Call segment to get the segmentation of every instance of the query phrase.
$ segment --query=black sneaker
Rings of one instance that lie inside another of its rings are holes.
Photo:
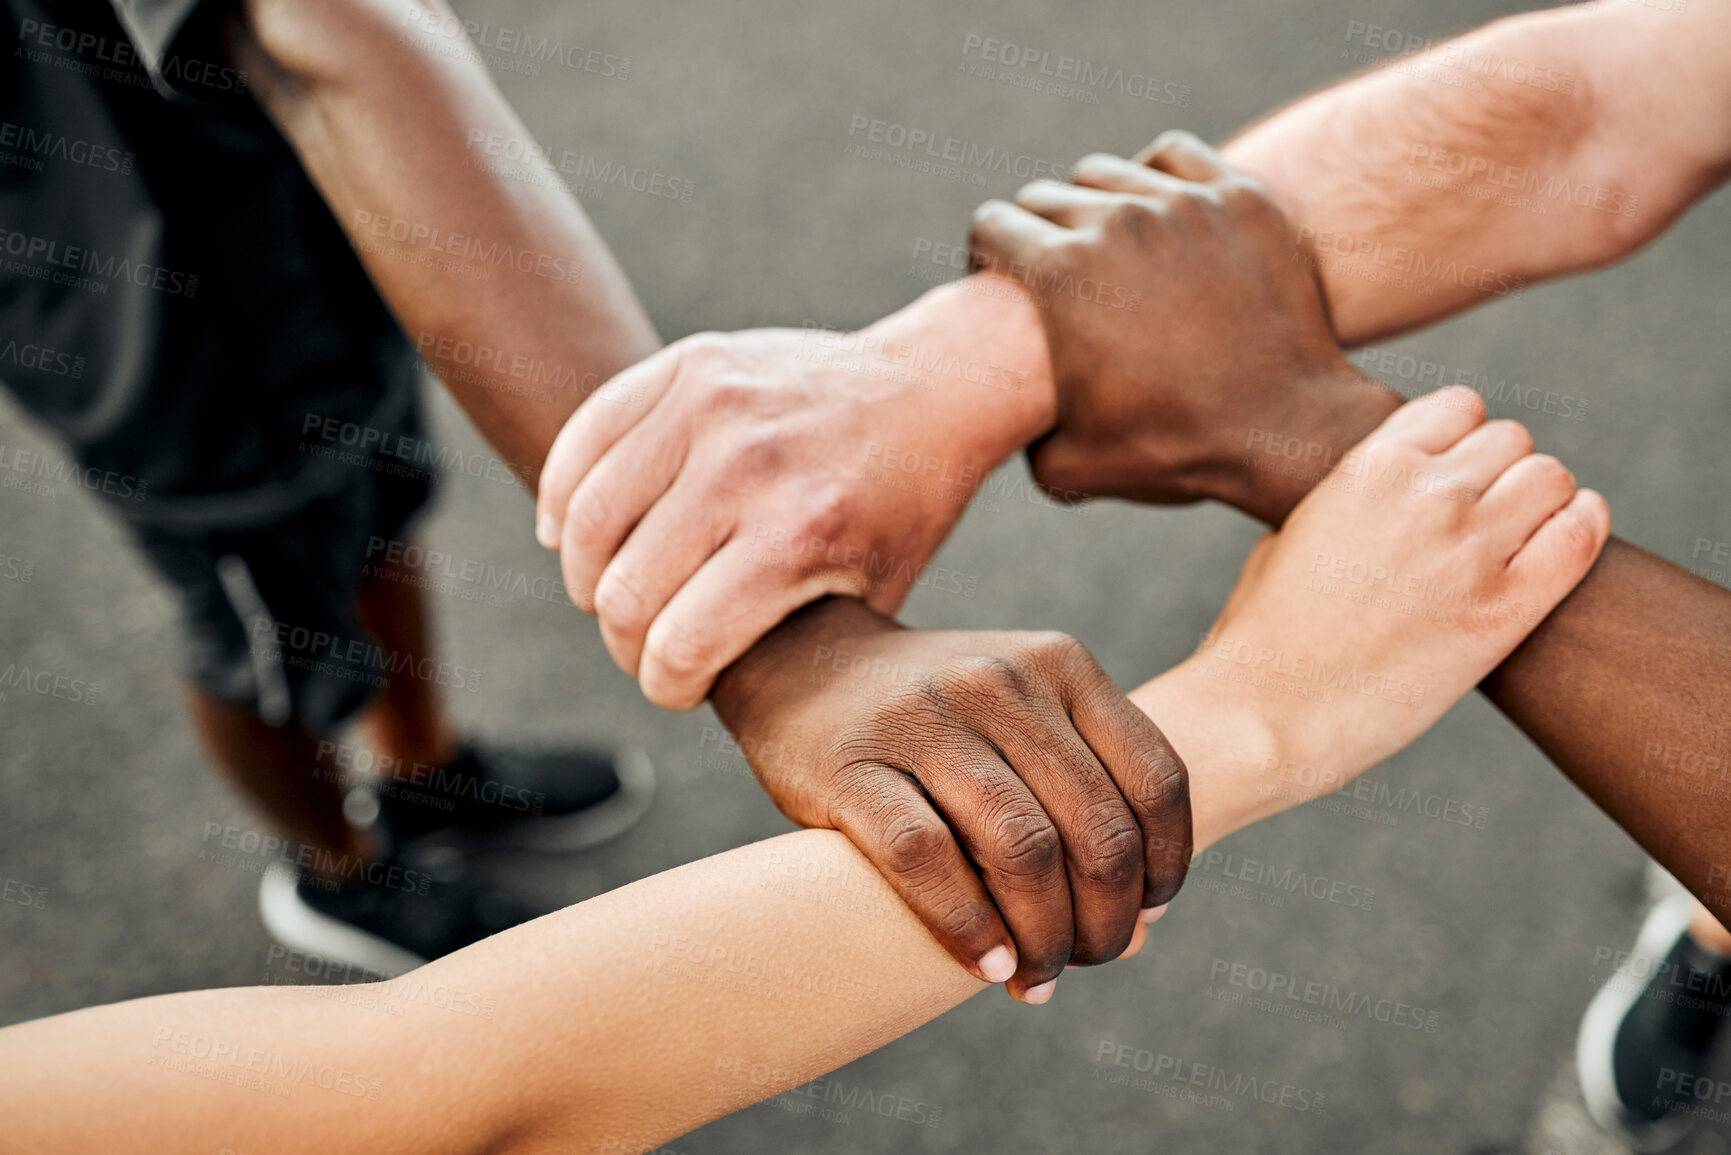
[[[1631,956],[1593,999],[1583,1017],[1577,1041],[1576,1063],[1583,1096],[1594,1121],[1640,1153],[1664,1152],[1680,1141],[1693,1125],[1694,1080],[1705,1072],[1711,1052],[1731,1009],[1731,960],[1700,947],[1686,932],[1694,904],[1681,895],[1657,905],[1645,920]]]
[[[395,861],[373,863],[337,883],[275,864],[262,878],[259,896],[260,915],[269,933],[280,945],[383,978],[393,977],[539,915],[505,890],[478,879],[461,855],[447,848],[416,847]]]
[[[648,755],[634,746],[611,752],[590,749],[538,750],[465,746],[451,768],[399,767],[371,782],[386,833],[394,840],[450,846],[466,853],[502,849],[572,852],[590,848],[617,837],[643,817],[654,797],[655,777]]]

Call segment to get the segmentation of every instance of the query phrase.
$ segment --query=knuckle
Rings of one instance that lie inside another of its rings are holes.
[[[936,687],[943,701],[950,705],[962,705],[996,710],[1022,703],[1022,677],[1011,660],[997,655],[979,655],[961,658],[935,676]]]
[[[675,684],[684,685],[706,680],[718,671],[720,663],[720,647],[712,637],[697,633],[677,623],[658,623],[647,640],[645,658],[659,668],[662,673]]]
[[[1071,170],[1073,176],[1095,176],[1102,175],[1113,170],[1124,162],[1120,158],[1108,153],[1096,151],[1083,156],[1076,161]]]
[[[1022,637],[1018,648],[1028,664],[1045,672],[1059,674],[1085,670],[1095,666],[1092,656],[1074,637],[1060,630],[1030,631]]]
[[[710,417],[720,419],[753,413],[759,406],[764,391],[756,381],[746,377],[729,375],[720,377],[709,383],[703,397],[704,408]]]
[[[1166,153],[1169,149],[1194,147],[1202,145],[1200,139],[1190,132],[1183,129],[1166,129],[1155,139],[1153,151],[1157,154]]]
[[[882,816],[882,855],[884,867],[891,873],[902,877],[927,875],[940,866],[944,858],[949,837],[948,831],[936,816],[909,805],[895,807]]]
[[[743,438],[733,444],[727,455],[726,471],[737,477],[761,478],[778,476],[783,472],[788,450],[779,437],[766,433],[762,433]],[[726,409],[729,414],[743,412],[750,405]]]
[[[650,618],[648,603],[644,595],[641,573],[618,566],[610,566],[603,574],[593,593],[593,602],[597,616],[614,628],[637,634],[647,626]]]
[[[1190,805],[1187,769],[1170,746],[1161,741],[1142,753],[1144,772],[1133,776],[1129,800],[1138,813],[1153,816],[1166,816],[1188,812]]]
[[[567,519],[576,531],[579,541],[591,540],[609,531],[611,524],[610,506],[600,484],[584,484],[573,493],[567,508]]]
[[[1077,869],[1083,879],[1098,886],[1115,889],[1141,880],[1144,862],[1144,846],[1140,828],[1127,811],[1115,803],[1101,803],[1085,818],[1083,840],[1085,851],[1079,858]]]
[[[852,523],[858,507],[858,498],[851,488],[842,484],[824,485],[801,503],[797,523],[797,531],[809,537],[830,541],[840,537]]]
[[[1146,242],[1156,237],[1163,229],[1167,221],[1166,211],[1160,203],[1144,197],[1126,196],[1115,204],[1107,216],[1107,227],[1114,233],[1125,238]],[[1176,201],[1183,201],[1185,197],[1179,196]]]
[[[1025,879],[1045,878],[1060,869],[1063,861],[1063,844],[1057,829],[1043,812],[1023,809],[1004,815],[997,826],[994,850],[996,868],[1010,876]]]
[[[1598,545],[1597,533],[1593,525],[1583,518],[1570,511],[1560,515],[1558,522],[1562,536],[1562,547],[1569,557],[1586,557],[1594,553]]]
[[[1523,455],[1532,454],[1535,444],[1531,432],[1519,422],[1507,419],[1499,419],[1488,423],[1485,428],[1494,431],[1495,436],[1514,447]]]

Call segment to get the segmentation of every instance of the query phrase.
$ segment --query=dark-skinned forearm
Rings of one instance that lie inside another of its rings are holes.
[[[413,0],[246,0],[231,27],[231,51],[256,79],[255,91],[350,236],[369,275],[416,348],[516,474],[533,490],[552,440],[576,407],[615,373],[659,348],[659,339],[616,261],[556,172],[532,147],[529,133],[460,38],[427,47],[412,34],[430,6]],[[499,152],[524,157],[508,163],[492,155]]]
[[[1554,761],[1568,777],[1721,919],[1731,921],[1731,624],[1731,592],[1613,536],[1583,582],[1479,688]],[[1400,396],[1353,370],[1358,382],[1342,384],[1343,406],[1315,428],[1283,431],[1282,436],[1323,448],[1317,456],[1336,461],[1402,402]],[[1277,526],[1316,481],[1304,468],[1257,470],[1234,504]]]

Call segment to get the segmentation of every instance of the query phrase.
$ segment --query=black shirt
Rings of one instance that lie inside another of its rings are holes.
[[[62,436],[87,476],[74,479],[50,462],[42,467],[106,495],[130,518],[167,527],[211,528],[255,525],[288,515],[321,492],[345,484],[347,467],[300,451],[302,430],[317,418],[392,430],[413,405],[415,358],[324,203],[219,46],[223,0],[2,0],[9,18],[0,63],[0,382]]]

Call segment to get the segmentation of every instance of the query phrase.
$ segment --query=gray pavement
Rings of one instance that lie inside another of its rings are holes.
[[[1562,1062],[1607,950],[1627,948],[1643,908],[1642,853],[1485,702],[1469,698],[1420,741],[1368,777],[1483,810],[1483,828],[1374,807],[1370,818],[1310,806],[1237,835],[1222,850],[1349,883],[1359,905],[1289,895],[1224,893],[1225,867],[1202,870],[1135,963],[1066,976],[1052,1005],[1033,1011],[992,992],[835,1075],[844,1088],[928,1104],[926,1126],[855,1110],[844,1120],[801,1114],[796,1096],[749,1109],[670,1144],[675,1152],[1595,1152],[1611,1150],[1585,1128]],[[859,325],[917,296],[916,242],[960,243],[972,205],[1021,183],[999,172],[975,184],[847,155],[851,118],[863,114],[1065,164],[1091,148],[1130,152],[1169,126],[1221,137],[1265,109],[1342,75],[1350,20],[1437,36],[1513,10],[1484,0],[1437,6],[1410,0],[1227,0],[1215,3],[834,3],[467,0],[463,14],[630,58],[625,80],[547,66],[528,76],[502,55],[498,80],[543,143],[690,182],[689,203],[612,187],[584,202],[633,276],[664,335],[769,324]],[[270,981],[253,874],[200,859],[208,823],[260,826],[204,763],[180,706],[169,601],[89,495],[63,487],[51,495],[0,488],[0,659],[102,685],[93,705],[11,690],[0,701],[0,876],[47,890],[43,910],[0,901],[0,1024],[153,992]],[[1583,417],[1525,414],[1537,440],[1610,498],[1620,535],[1687,566],[1698,540],[1731,541],[1725,460],[1731,437],[1730,199],[1720,194],[1625,266],[1530,293],[1394,345],[1412,356],[1585,400]],[[480,691],[451,699],[466,729],[489,736],[629,738],[650,750],[663,786],[649,819],[613,846],[578,857],[510,863],[541,902],[573,902],[653,872],[787,828],[736,760],[713,751],[713,715],[659,713],[609,663],[591,622],[573,610],[519,595],[495,605],[434,596],[444,650],[486,674]],[[1195,645],[1258,531],[1227,509],[1050,508],[1026,500],[1020,463],[1007,467],[997,501],[966,518],[939,561],[979,580],[974,596],[919,591],[906,615],[916,625],[1052,627],[1074,633],[1127,686],[1161,670]],[[551,577],[557,564],[532,543],[528,497],[484,478],[449,477],[422,539],[441,550]],[[995,37],[1172,82],[1173,105],[1107,91],[1096,105],[966,74],[968,34]],[[1101,1047],[1117,1044],[1294,1086],[1320,1113],[1241,1101],[1224,1110],[1113,1082]],[[1222,963],[1286,972],[1419,1009],[1419,1029],[1360,1017],[1335,1030],[1235,1005]],[[57,452],[9,403],[0,404],[0,447]],[[477,450],[481,441],[441,394],[435,436]],[[1722,1152],[1723,1136],[1704,1130],[1684,1150]]]

